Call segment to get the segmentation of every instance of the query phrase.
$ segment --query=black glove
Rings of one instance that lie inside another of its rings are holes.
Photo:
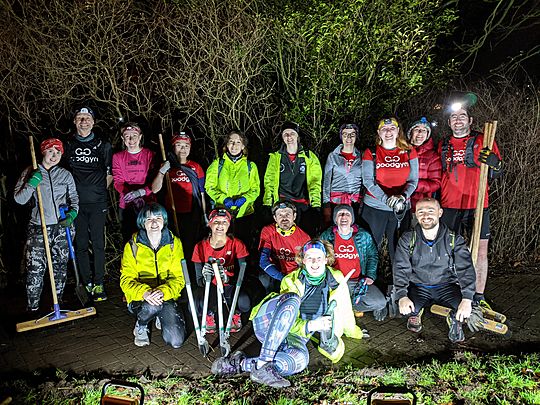
[[[480,306],[478,305],[473,304],[471,314],[467,320],[467,325],[470,331],[474,333],[482,329],[482,324],[484,320],[483,314]]]
[[[487,165],[491,168],[495,170],[500,170],[500,169],[502,162],[497,155],[487,148],[483,148],[480,152],[479,157],[479,161]]]

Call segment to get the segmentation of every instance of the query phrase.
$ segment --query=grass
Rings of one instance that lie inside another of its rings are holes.
[[[146,404],[264,404],[279,405],[322,404],[365,404],[368,391],[380,385],[397,385],[410,387],[417,394],[420,404],[426,405],[473,404],[540,404],[540,353],[516,355],[479,355],[469,352],[457,352],[452,360],[442,362],[438,360],[398,367],[360,369],[349,366],[305,372],[291,378],[292,385],[290,389],[278,390],[252,383],[246,376],[229,379],[219,379],[212,376],[191,379],[173,375],[152,378],[142,377],[132,377],[127,380],[140,383],[145,388]],[[16,377],[7,375],[0,378],[0,402],[10,395],[16,404],[33,404],[40,403],[68,405],[77,404],[90,405],[99,404],[102,386],[109,376],[74,376],[59,369],[52,372],[35,372],[30,375]],[[127,394],[119,388],[118,393]]]

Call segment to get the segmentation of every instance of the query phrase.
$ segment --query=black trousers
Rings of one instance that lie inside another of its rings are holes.
[[[436,304],[451,308],[456,311],[462,299],[461,289],[458,284],[447,283],[437,287],[431,287],[429,288],[413,284],[410,284],[408,290],[408,296],[414,304],[415,310],[411,315],[417,315],[421,309]]]
[[[75,239],[76,256],[82,281],[85,285],[93,282],[94,285],[103,284],[105,267],[105,237],[104,232],[107,213],[108,208],[106,203],[98,203],[96,204],[82,204],[80,205],[78,214],[74,222],[76,230]],[[89,244],[91,240],[92,245],[93,257],[93,272],[90,263]]]

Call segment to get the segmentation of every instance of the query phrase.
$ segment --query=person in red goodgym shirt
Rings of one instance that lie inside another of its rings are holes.
[[[471,232],[474,222],[474,213],[477,201],[480,167],[480,163],[486,163],[490,168],[490,178],[497,177],[502,174],[502,161],[496,142],[493,146],[493,150],[483,149],[483,134],[476,131],[471,130],[473,119],[469,114],[468,107],[461,105],[453,108],[448,121],[452,134],[443,140],[439,146],[439,152],[441,156],[442,168],[441,193],[441,205],[444,211],[440,221],[456,232],[463,230],[467,232]],[[489,211],[488,188],[486,190],[484,209],[476,267],[476,292],[474,298],[475,304],[487,305],[484,295],[488,271],[488,260],[487,256],[490,233],[489,229],[490,219]]]

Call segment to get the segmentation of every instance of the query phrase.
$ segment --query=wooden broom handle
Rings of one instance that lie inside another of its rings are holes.
[[[176,235],[179,236],[179,227],[174,199],[171,181],[168,171],[165,175],[168,196],[171,203],[171,207],[173,215],[173,221],[175,228]],[[157,136],[159,137],[160,148],[163,161],[164,162],[167,160],[165,150],[162,134],[161,133]]]
[[[52,260],[49,243],[46,223],[43,205],[42,197],[39,184],[37,185],[36,190],[42,230],[45,250],[51,286],[53,299],[53,303],[58,306],[58,299],[56,289]],[[38,169],[35,153],[34,147],[33,136],[29,136],[30,149],[32,161],[32,166],[34,170]]]

